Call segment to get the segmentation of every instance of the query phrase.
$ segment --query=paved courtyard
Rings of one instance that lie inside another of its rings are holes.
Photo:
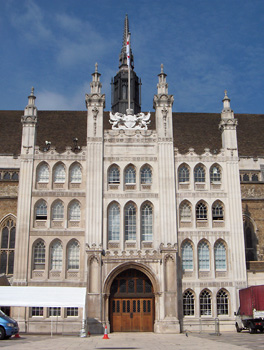
[[[110,334],[108,340],[102,338],[101,334],[85,338],[81,338],[77,336],[66,336],[30,335],[21,335],[21,338],[12,338],[8,340],[0,341],[0,348],[12,349],[28,350],[32,349],[45,350],[49,349],[60,350],[76,349],[80,350],[97,349],[105,350],[109,349],[127,350],[131,349],[172,350],[213,350],[223,350],[223,348],[229,350],[243,350],[248,349],[255,350],[264,349],[264,334],[250,334],[246,332],[238,334],[234,332],[226,332],[218,336],[211,334],[203,334],[195,333],[186,335],[184,334],[170,334],[138,333],[116,333]]]

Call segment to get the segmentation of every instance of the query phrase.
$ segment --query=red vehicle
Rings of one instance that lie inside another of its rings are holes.
[[[243,289],[239,290],[240,307],[237,313],[235,313],[236,319],[236,324],[235,324],[237,332],[241,332],[242,330],[247,329],[252,333],[256,333],[258,330],[263,333],[264,327],[264,285],[257,286],[253,286]]]

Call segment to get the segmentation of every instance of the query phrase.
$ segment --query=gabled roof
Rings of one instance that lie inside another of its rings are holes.
[[[205,148],[209,148],[212,151],[221,149],[221,133],[218,127],[220,120],[220,113],[187,113],[173,112],[173,121],[174,144],[181,154],[188,152],[189,148],[194,148],[195,152],[199,154],[203,153]],[[36,143],[42,150],[45,146],[45,141],[50,141],[52,146],[54,146],[58,152],[63,152],[67,146],[73,146],[73,138],[78,138],[78,146],[86,146],[87,120],[87,111],[38,111],[38,115],[37,138]],[[264,115],[248,114],[234,114],[238,121],[238,125],[237,129],[239,156],[255,157],[260,156],[264,157]],[[22,129],[21,120],[21,116],[25,113],[22,111],[0,111],[0,154],[20,154]],[[104,112],[104,129],[111,129],[111,125],[109,122],[109,112]],[[151,123],[148,129],[155,130],[155,113],[151,112]]]

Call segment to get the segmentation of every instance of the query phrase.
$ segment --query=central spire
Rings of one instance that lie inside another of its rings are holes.
[[[121,51],[119,57],[119,70],[111,82],[112,100],[111,98],[112,112],[114,113],[118,112],[124,114],[128,108],[128,76],[127,53],[127,41],[129,33],[129,24],[128,15],[125,16],[124,24],[123,39]],[[134,70],[134,61],[132,52],[130,44],[129,46],[130,58],[130,109],[134,110],[135,115],[141,111],[141,82]]]
[[[129,24],[128,15],[126,14],[124,22],[123,40],[122,47],[119,57],[119,69],[127,69],[127,61],[126,50],[127,40],[129,32]],[[134,68],[133,53],[132,55],[131,44],[130,46],[130,61],[131,67],[132,69]]]

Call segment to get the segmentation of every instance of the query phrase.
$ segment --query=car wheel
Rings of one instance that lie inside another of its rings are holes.
[[[0,340],[3,340],[5,337],[5,331],[3,327],[0,327]]]
[[[237,323],[235,324],[236,330],[239,334],[242,330],[238,325]]]
[[[254,334],[255,332],[255,330],[251,325],[248,327],[249,331],[250,334]]]

